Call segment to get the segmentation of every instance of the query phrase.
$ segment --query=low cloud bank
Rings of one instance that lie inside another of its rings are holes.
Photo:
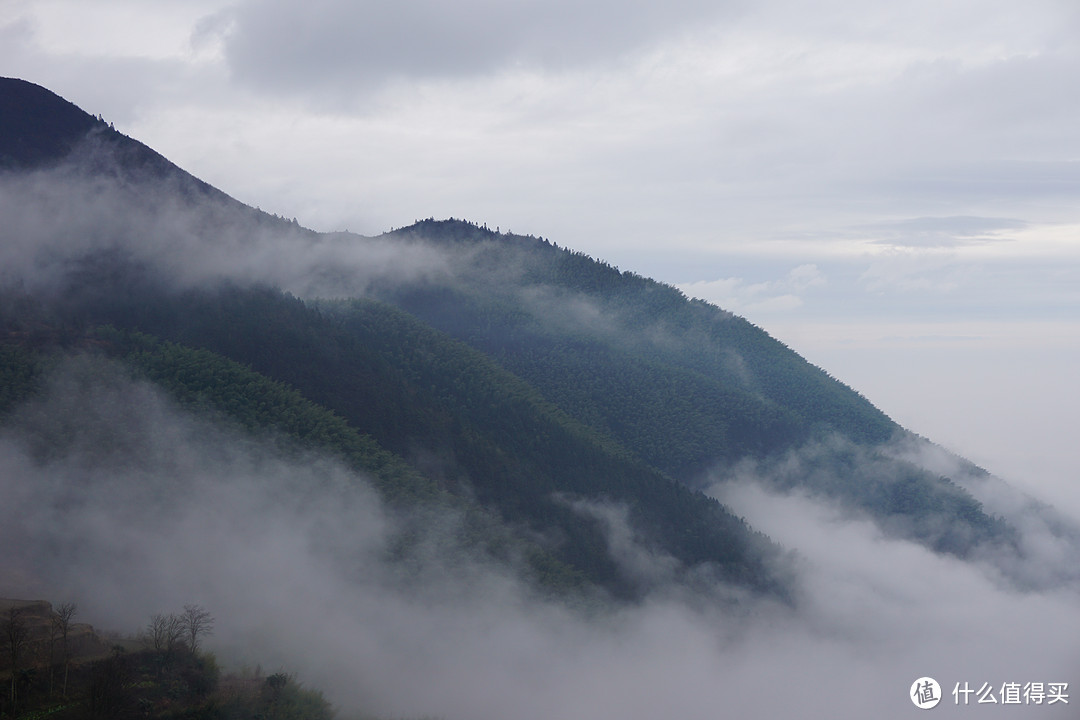
[[[506,567],[462,556],[451,540],[452,515],[433,529],[407,567],[386,562],[387,547],[405,519],[387,511],[361,479],[330,459],[286,453],[268,438],[251,438],[189,415],[152,387],[99,360],[82,357],[57,369],[42,397],[18,409],[0,435],[0,544],[1,594],[78,601],[81,618],[103,628],[136,631],[156,612],[171,612],[187,602],[201,603],[217,617],[216,634],[205,644],[227,662],[297,672],[302,681],[323,689],[344,714],[363,711],[398,717],[651,719],[662,717],[907,718],[917,710],[906,697],[912,681],[925,674],[939,679],[947,696],[936,712],[1069,718],[1079,699],[1022,710],[1008,706],[956,707],[950,694],[954,684],[1025,682],[1065,682],[1080,691],[1080,603],[1074,591],[1018,593],[989,571],[883,535],[872,525],[804,496],[771,494],[753,483],[728,483],[713,490],[722,501],[800,556],[800,601],[794,609],[763,600],[724,608],[662,591],[634,606],[587,612],[535,597]],[[614,513],[612,542],[641,563],[643,553]],[[666,558],[644,567],[664,569]]]

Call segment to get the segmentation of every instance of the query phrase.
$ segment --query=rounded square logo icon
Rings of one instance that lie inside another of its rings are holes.
[[[939,684],[935,679],[928,677],[921,677],[914,682],[911,687],[909,696],[915,706],[921,709],[931,709],[938,705],[941,699],[941,689]]]

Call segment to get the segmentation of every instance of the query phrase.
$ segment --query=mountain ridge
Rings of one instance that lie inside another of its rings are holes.
[[[28,89],[21,81],[3,80],[0,95],[12,110],[8,127],[30,126],[50,106],[65,118],[59,130],[0,138],[5,181],[33,206],[43,186],[50,202],[90,180],[100,185],[86,202],[98,210],[140,208],[145,214],[108,228],[108,238],[70,246],[71,229],[64,225],[17,259],[38,273],[47,259],[52,290],[48,295],[16,282],[5,289],[2,320],[8,346],[29,349],[38,359],[89,348],[106,328],[221,357],[281,385],[334,414],[420,475],[477,505],[619,598],[634,598],[650,587],[614,555],[610,508],[624,513],[634,542],[679,564],[684,582],[703,577],[790,597],[781,551],[703,491],[752,467],[781,490],[804,489],[871,518],[887,531],[962,558],[1001,548],[1017,551],[1015,533],[956,482],[874,449],[907,434],[869,401],[748,321],[655,281],[535,237],[496,232],[467,221],[430,219],[374,237],[315,232],[248,207],[190,175],[137,141],[124,137],[57,97],[40,96],[15,120]],[[33,209],[17,208],[28,215],[17,232],[35,233]],[[25,371],[14,353],[8,355],[12,377]],[[7,245],[28,244],[8,230]]]

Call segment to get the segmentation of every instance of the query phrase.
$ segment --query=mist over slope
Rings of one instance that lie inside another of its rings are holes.
[[[4,595],[76,596],[106,624],[130,628],[137,611],[197,599],[233,630],[215,641],[220,652],[237,661],[269,657],[311,676],[347,709],[454,717],[652,717],[672,713],[713,718],[720,709],[751,716],[898,717],[914,710],[904,696],[912,680],[927,673],[958,682],[1067,681],[1075,677],[1077,524],[897,426],[870,402],[741,318],[540,238],[501,234],[469,222],[428,220],[378,237],[317,233],[244,206],[40,88],[5,79],[0,88],[9,115],[0,142],[0,373],[2,527]],[[839,675],[849,691],[832,706],[820,695]],[[1008,616],[1025,618],[1026,638],[1004,631]],[[56,114],[58,131],[34,119]]]
[[[294,454],[183,410],[156,388],[117,365],[82,356],[53,369],[35,399],[19,408],[0,437],[3,473],[0,544],[19,551],[2,557],[2,576],[30,594],[79,598],[81,612],[103,626],[130,628],[184,599],[213,608],[219,624],[211,645],[224,662],[284,668],[325,690],[339,707],[392,716],[649,718],[669,712],[705,719],[721,710],[750,717],[905,717],[914,710],[904,696],[911,680],[927,673],[945,682],[1068,681],[1077,668],[1075,595],[1069,591],[1018,594],[981,567],[882,535],[872,524],[798,494],[775,495],[750,482],[718,488],[727,502],[783,543],[799,548],[803,590],[797,607],[764,599],[733,605],[659,585],[640,603],[577,610],[531,589],[506,565],[462,546],[459,515],[428,523],[408,565],[394,558],[395,539],[410,528],[409,515],[389,508],[346,467],[327,457]],[[640,568],[665,572],[666,559],[626,542]],[[1047,717],[1070,717],[1069,708],[1042,707]],[[840,682],[843,690],[818,698],[821,687]]]

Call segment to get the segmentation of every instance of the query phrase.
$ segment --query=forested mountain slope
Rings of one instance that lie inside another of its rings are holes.
[[[326,408],[356,432],[406,461],[414,469],[386,491],[393,495],[424,495],[418,475],[448,491],[472,498],[513,524],[523,523],[538,535],[557,533],[553,554],[620,596],[636,593],[635,580],[621,571],[608,553],[602,522],[574,504],[582,498],[626,507],[647,548],[670,554],[688,567],[715,566],[723,577],[753,586],[779,588],[765,562],[774,552],[767,541],[711,499],[674,482],[549,404],[531,387],[478,352],[377,301],[357,300],[322,312],[274,289],[226,287],[170,294],[156,291],[162,282],[146,282],[145,270],[105,263],[94,267],[108,277],[85,273],[62,293],[65,301],[50,321],[37,320],[38,327],[64,328],[64,333],[116,354],[111,333],[94,329],[106,326],[150,334],[184,347],[206,349],[294,389],[316,406]],[[217,394],[252,395],[267,403],[268,388],[243,384],[245,378],[220,374],[202,379]],[[127,355],[128,361],[153,369],[152,377],[164,381],[188,367],[192,357],[161,357],[152,363],[143,355]],[[222,408],[245,421],[244,408],[226,403]],[[289,429],[287,419],[270,416],[263,422]],[[9,327],[28,324],[29,315],[8,319]]]
[[[937,549],[963,556],[981,542],[1011,541],[1007,525],[985,514],[977,501],[950,480],[873,450],[909,435],[864,398],[749,322],[702,301],[690,300],[674,288],[537,238],[500,235],[467,222],[427,220],[389,235],[400,243],[420,242],[446,248],[451,272],[410,282],[375,283],[371,292],[483,351],[533,385],[572,416],[618,441],[648,463],[691,487],[703,488],[736,473],[747,461],[771,467],[768,476],[786,490],[798,487],[827,495],[870,514],[891,531],[918,539]],[[777,469],[792,454],[813,456],[813,467],[794,473]]]
[[[6,221],[0,232],[3,409],[15,414],[59,357],[75,354],[107,355],[198,411],[230,419],[250,432],[270,432],[333,452],[372,477],[386,497],[406,505],[441,495],[481,512],[490,531],[523,542],[542,581],[563,588],[591,582],[617,597],[636,598],[658,582],[725,582],[760,592],[791,596],[781,550],[701,490],[751,468],[774,487],[824,494],[873,519],[886,531],[962,557],[982,547],[1012,548],[1015,533],[958,485],[881,448],[906,434],[870,402],[743,319],[673,289],[538,238],[496,233],[470,222],[427,220],[379,237],[316,233],[240,204],[40,87],[3,79],[0,94],[7,116],[0,127],[0,206]],[[667,574],[643,574],[614,539],[625,531],[637,550],[664,558]]]

